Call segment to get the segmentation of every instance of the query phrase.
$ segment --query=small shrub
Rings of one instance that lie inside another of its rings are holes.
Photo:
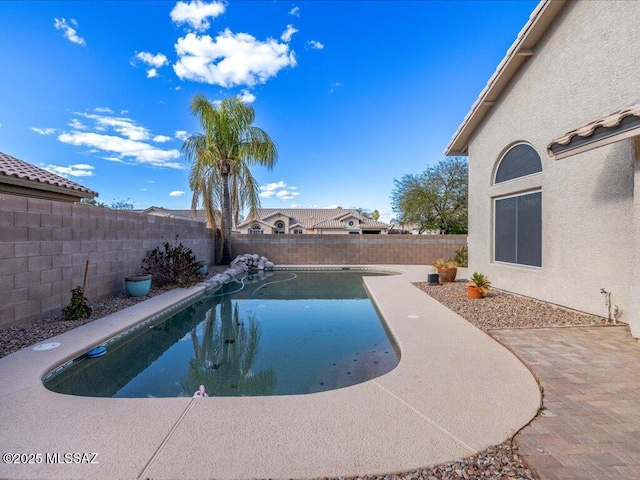
[[[458,267],[468,267],[468,248],[466,245],[456,250],[454,257],[454,260]]]
[[[202,262],[196,260],[195,255],[191,249],[178,242],[178,235],[173,245],[166,241],[162,247],[157,247],[147,253],[143,261],[143,269],[145,273],[150,273],[155,281],[159,285],[169,285],[188,286],[200,280],[204,275],[199,271],[203,264]]]
[[[62,310],[65,320],[81,320],[89,317],[92,312],[92,308],[87,304],[88,298],[84,297],[83,290],[79,285],[71,291],[72,296],[69,305]]]
[[[476,287],[481,293],[483,297],[486,297],[489,288],[491,283],[486,275],[476,272],[474,272],[471,277],[467,285]]]

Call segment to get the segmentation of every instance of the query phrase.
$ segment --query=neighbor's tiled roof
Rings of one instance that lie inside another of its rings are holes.
[[[201,209],[196,210],[196,214],[194,217],[191,209],[169,209],[154,206],[141,210],[136,210],[141,213],[153,214],[170,217],[183,218],[195,221],[205,222],[207,221],[205,211]],[[220,212],[215,211],[216,220],[220,220]]]
[[[547,148],[550,155],[553,155],[552,147],[556,145],[568,145],[574,137],[578,136],[584,138],[592,136],[598,127],[613,128],[620,126],[623,121],[629,117],[636,117],[640,118],[640,102],[617,111],[604,117],[586,124],[585,125],[570,131],[550,142]]]
[[[70,180],[50,172],[24,161],[4,153],[0,152],[0,178],[3,176],[12,177],[37,183],[50,185],[60,187],[89,195],[79,195],[77,197],[98,196],[98,193]],[[39,188],[35,184],[33,188]]]
[[[389,225],[363,217],[354,210],[350,209],[288,209],[260,208],[257,213],[257,218],[264,220],[264,219],[279,213],[290,218],[289,226],[299,224],[307,229],[318,228],[340,228],[344,227],[340,219],[349,216],[353,216],[362,220],[360,227],[369,228],[388,228]],[[247,217],[241,226],[248,223],[253,219]],[[274,221],[264,222],[273,225]]]

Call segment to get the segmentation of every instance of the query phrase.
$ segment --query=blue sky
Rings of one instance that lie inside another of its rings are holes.
[[[99,192],[99,200],[130,199],[136,207],[190,208],[189,165],[180,153],[184,137],[198,131],[199,125],[189,112],[190,99],[199,92],[214,102],[237,94],[256,109],[256,125],[266,130],[278,144],[279,160],[273,171],[255,167],[254,175],[262,186],[262,207],[357,207],[380,211],[385,222],[391,218],[390,197],[394,178],[420,172],[443,158],[442,151],[534,9],[538,1],[251,1],[223,2],[81,2],[0,1],[0,65],[0,151],[51,170]]]

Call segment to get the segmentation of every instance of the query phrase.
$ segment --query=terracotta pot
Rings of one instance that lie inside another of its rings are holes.
[[[477,287],[473,285],[467,285],[467,294],[468,298],[473,299],[477,299],[484,298],[485,296],[482,290]]]
[[[437,268],[440,279],[441,282],[446,283],[454,282],[457,272],[457,267],[450,267],[446,268]]]

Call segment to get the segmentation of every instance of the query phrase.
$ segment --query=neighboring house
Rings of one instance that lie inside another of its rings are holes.
[[[357,211],[350,209],[285,209],[264,208],[258,209],[257,216],[245,219],[238,227],[239,233],[248,234],[386,234],[389,228],[388,224],[372,220],[360,215]]]
[[[201,209],[195,211],[195,216],[191,209],[167,209],[160,207],[153,206],[143,210],[134,210],[140,213],[157,216],[186,219],[205,223],[207,221],[205,211]],[[220,218],[220,213],[216,211],[215,215],[219,226]]]
[[[444,151],[448,155],[469,155],[469,269],[487,274],[495,287],[605,317],[609,314],[606,291],[611,293],[612,315],[618,305],[619,319],[630,324],[633,336],[640,337],[640,105],[634,104],[640,97],[640,1],[562,1],[541,1]]]
[[[99,194],[77,183],[4,153],[0,152],[0,193],[9,194],[67,202],[79,202],[82,198],[91,199],[96,198]]]

